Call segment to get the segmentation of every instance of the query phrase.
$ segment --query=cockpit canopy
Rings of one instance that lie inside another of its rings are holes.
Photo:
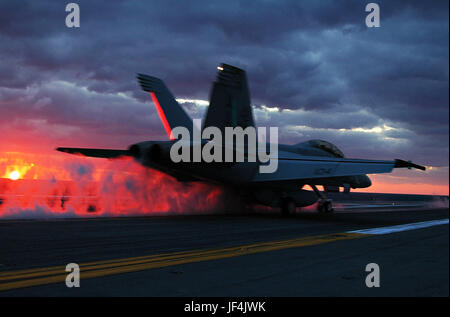
[[[344,158],[344,154],[343,153],[338,147],[331,143],[323,140],[317,139],[313,139],[315,140],[310,140],[306,142],[312,147],[323,150],[331,154],[336,157],[340,158]]]

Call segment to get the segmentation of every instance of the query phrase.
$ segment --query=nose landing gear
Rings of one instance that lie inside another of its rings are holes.
[[[330,199],[320,199],[318,203],[318,207],[317,208],[319,212],[324,213],[332,213],[334,210],[332,204],[332,200]]]
[[[327,198],[325,194],[324,193],[319,191],[315,185],[310,185],[319,198],[317,210],[321,213],[332,213],[334,210],[332,204],[332,200]]]

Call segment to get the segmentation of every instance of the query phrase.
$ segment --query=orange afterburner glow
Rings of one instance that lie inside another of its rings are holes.
[[[17,171],[13,171],[9,174],[9,178],[12,180],[16,180],[20,178],[20,173]]]

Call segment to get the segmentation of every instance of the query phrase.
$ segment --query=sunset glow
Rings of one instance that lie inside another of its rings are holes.
[[[9,178],[12,180],[16,180],[19,179],[20,175],[21,174],[17,171],[14,171],[9,174]]]
[[[213,178],[219,183],[243,176],[233,184],[238,191],[251,185],[265,187],[267,183],[249,184],[252,164],[235,165],[230,171],[217,164],[210,172],[202,166],[164,164],[155,160],[147,146],[160,145],[164,152],[174,138],[173,128],[181,127],[202,132],[204,127],[237,128],[277,128],[278,145],[292,145],[288,160],[301,153],[321,156],[339,152],[320,141],[310,148],[307,141],[322,140],[334,145],[349,159],[393,161],[397,159],[425,166],[426,170],[396,168],[390,173],[370,175],[372,186],[350,190],[356,192],[428,195],[449,195],[449,35],[448,1],[389,1],[382,5],[381,27],[371,28],[363,23],[368,14],[359,1],[333,1],[332,5],[308,1],[260,1],[246,10],[241,0],[234,4],[224,1],[194,1],[178,6],[168,1],[133,1],[133,6],[124,1],[105,2],[83,1],[81,27],[68,27],[63,19],[69,15],[58,1],[6,1],[0,1],[0,61],[0,218],[36,212],[68,216],[137,215],[171,212],[208,212],[221,206],[224,188],[200,182],[182,183],[176,179]],[[279,185],[267,184],[270,195],[263,190],[257,194],[277,207],[291,189],[280,187],[292,178],[296,188],[313,181],[300,172],[305,167],[317,178],[331,177],[331,166],[337,171],[343,166],[326,162],[328,168],[312,167],[310,162],[286,161],[279,174]],[[120,152],[90,151],[106,158],[111,153],[120,153],[141,142],[139,160],[155,163],[159,171],[148,169],[129,158],[111,160],[57,152],[55,148],[112,149]],[[366,173],[368,165],[355,161],[347,168]],[[183,155],[197,148],[183,147]],[[348,179],[338,180],[340,185],[352,182]]]

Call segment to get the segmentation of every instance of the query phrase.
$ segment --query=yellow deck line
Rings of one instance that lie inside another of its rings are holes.
[[[331,234],[277,241],[264,242],[232,247],[178,252],[110,260],[84,263],[80,265],[80,280],[84,279],[131,272],[160,268],[175,265],[219,259],[271,251],[299,247],[309,246],[343,240],[354,239],[369,236],[371,234],[351,233],[338,233],[336,234]],[[65,272],[65,266],[53,266],[53,267],[29,269],[5,272],[0,273],[0,291],[33,286],[64,282],[68,272]]]

